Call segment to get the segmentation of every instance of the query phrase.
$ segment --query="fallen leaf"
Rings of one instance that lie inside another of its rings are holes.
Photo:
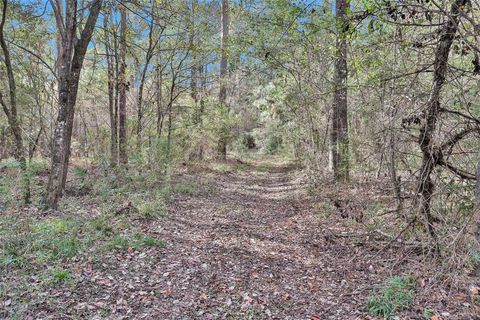
[[[418,284],[420,288],[424,288],[426,284],[425,280],[424,278],[420,278],[419,280],[418,278]]]
[[[172,289],[169,287],[162,291],[162,293],[163,293],[165,297],[170,297],[172,294]]]
[[[471,295],[479,295],[480,293],[480,288],[478,287],[470,287],[470,291]]]

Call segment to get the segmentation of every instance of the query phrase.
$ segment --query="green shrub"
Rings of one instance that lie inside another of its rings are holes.
[[[267,142],[266,149],[267,154],[271,154],[269,155],[275,154],[279,152],[282,146],[282,137],[274,135],[269,137]]]
[[[387,286],[378,292],[371,296],[368,302],[368,309],[371,314],[375,316],[382,316],[386,319],[391,319],[392,315],[396,312],[404,310],[411,306],[413,304],[413,300],[415,296],[415,291],[414,289],[416,281],[414,277],[408,276],[402,277],[396,276],[389,279]]]
[[[256,144],[255,139],[251,134],[247,133],[246,133],[241,136],[240,141],[241,148],[245,150],[250,150],[256,148]]]
[[[49,167],[49,163],[47,159],[39,158],[33,158],[29,163],[29,170],[28,170],[31,175],[38,175],[46,171]]]

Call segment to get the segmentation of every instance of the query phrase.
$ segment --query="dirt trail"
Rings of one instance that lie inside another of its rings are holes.
[[[157,319],[165,320],[210,319],[292,319],[372,319],[366,309],[366,301],[374,288],[378,288],[392,275],[411,274],[418,271],[413,259],[404,259],[404,252],[391,250],[378,251],[386,244],[372,241],[364,225],[348,217],[344,218],[331,206],[329,219],[321,216],[325,211],[320,205],[328,203],[335,194],[333,186],[326,184],[314,200],[307,194],[305,180],[300,173],[287,165],[258,163],[254,165],[226,165],[216,170],[187,171],[173,177],[173,197],[167,217],[152,221],[136,220],[143,232],[163,240],[167,246],[108,253],[98,261],[78,269],[74,288],[60,287],[50,291],[37,306],[30,319]],[[411,309],[402,313],[400,319],[421,319],[425,307],[438,311],[449,310],[450,316],[445,319],[474,319],[457,313],[466,298],[457,300],[447,297],[447,291],[436,289],[424,299],[416,299]],[[363,189],[360,193],[369,202],[369,195]]]
[[[183,183],[194,181],[199,184],[199,190],[190,195],[177,195],[168,218],[169,222],[158,225],[161,237],[169,243],[164,255],[157,265],[171,285],[163,288],[167,298],[159,302],[165,319],[219,319],[223,318],[240,319],[310,319],[315,313],[322,319],[367,319],[363,302],[364,297],[358,294],[364,286],[370,287],[372,275],[368,269],[353,272],[345,268],[357,263],[352,260],[359,249],[353,245],[346,246],[337,242],[331,231],[324,229],[318,216],[310,206],[303,179],[290,167],[283,165],[269,167],[259,166],[248,166],[247,170],[221,175],[183,177]]]

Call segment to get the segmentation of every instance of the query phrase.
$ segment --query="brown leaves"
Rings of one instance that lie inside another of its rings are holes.
[[[161,291],[165,298],[168,298],[172,296],[172,289],[169,287],[168,286],[165,290]]]
[[[473,287],[470,287],[470,293],[472,296],[476,296],[480,295],[480,287],[475,286],[471,286]]]
[[[425,279],[423,278],[419,278],[418,281],[418,285],[420,288],[424,288],[426,284]]]

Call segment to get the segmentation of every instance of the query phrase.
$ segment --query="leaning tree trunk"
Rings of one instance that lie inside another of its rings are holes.
[[[77,29],[77,4],[76,0],[67,0],[66,4],[65,17],[61,17],[61,10],[56,7],[55,13],[60,35],[60,46],[61,50],[58,54],[58,67],[59,109],[53,138],[52,149],[51,170],[44,200],[46,206],[52,208],[57,208],[59,200],[65,187],[70,153],[70,147],[74,116],[74,110],[78,89],[80,74],[87,49],[89,43],[102,5],[102,0],[94,0],[91,6],[89,15],[82,31],[80,39],[76,39]]]
[[[444,25],[441,30],[439,39],[435,53],[435,57],[432,88],[426,106],[424,123],[420,130],[418,143],[422,152],[422,163],[419,176],[417,182],[417,192],[419,204],[419,213],[423,218],[426,230],[430,235],[435,244],[435,248],[438,254],[439,250],[435,229],[433,223],[434,218],[431,212],[431,201],[434,191],[434,184],[431,176],[435,168],[441,161],[441,155],[435,146],[434,137],[440,110],[440,94],[445,81],[448,64],[449,53],[454,39],[458,29],[458,24],[460,17],[460,10],[469,0],[456,0],[452,5],[451,10]]]
[[[347,97],[347,41],[348,23],[347,10],[349,7],[349,0],[336,0],[336,7],[337,22],[339,26],[336,44],[336,53],[333,102],[332,123],[330,136],[331,140],[331,158],[334,175],[337,181],[349,181],[349,151],[348,128]]]
[[[221,5],[221,51],[220,74],[219,104],[222,109],[226,108],[228,112],[228,107],[226,103],[227,92],[226,87],[226,81],[228,64],[227,49],[228,40],[229,32],[229,15],[228,0],[222,0]],[[218,144],[218,150],[219,154],[222,159],[226,159],[227,147],[227,138],[228,134],[224,124],[222,126],[220,136]]]

